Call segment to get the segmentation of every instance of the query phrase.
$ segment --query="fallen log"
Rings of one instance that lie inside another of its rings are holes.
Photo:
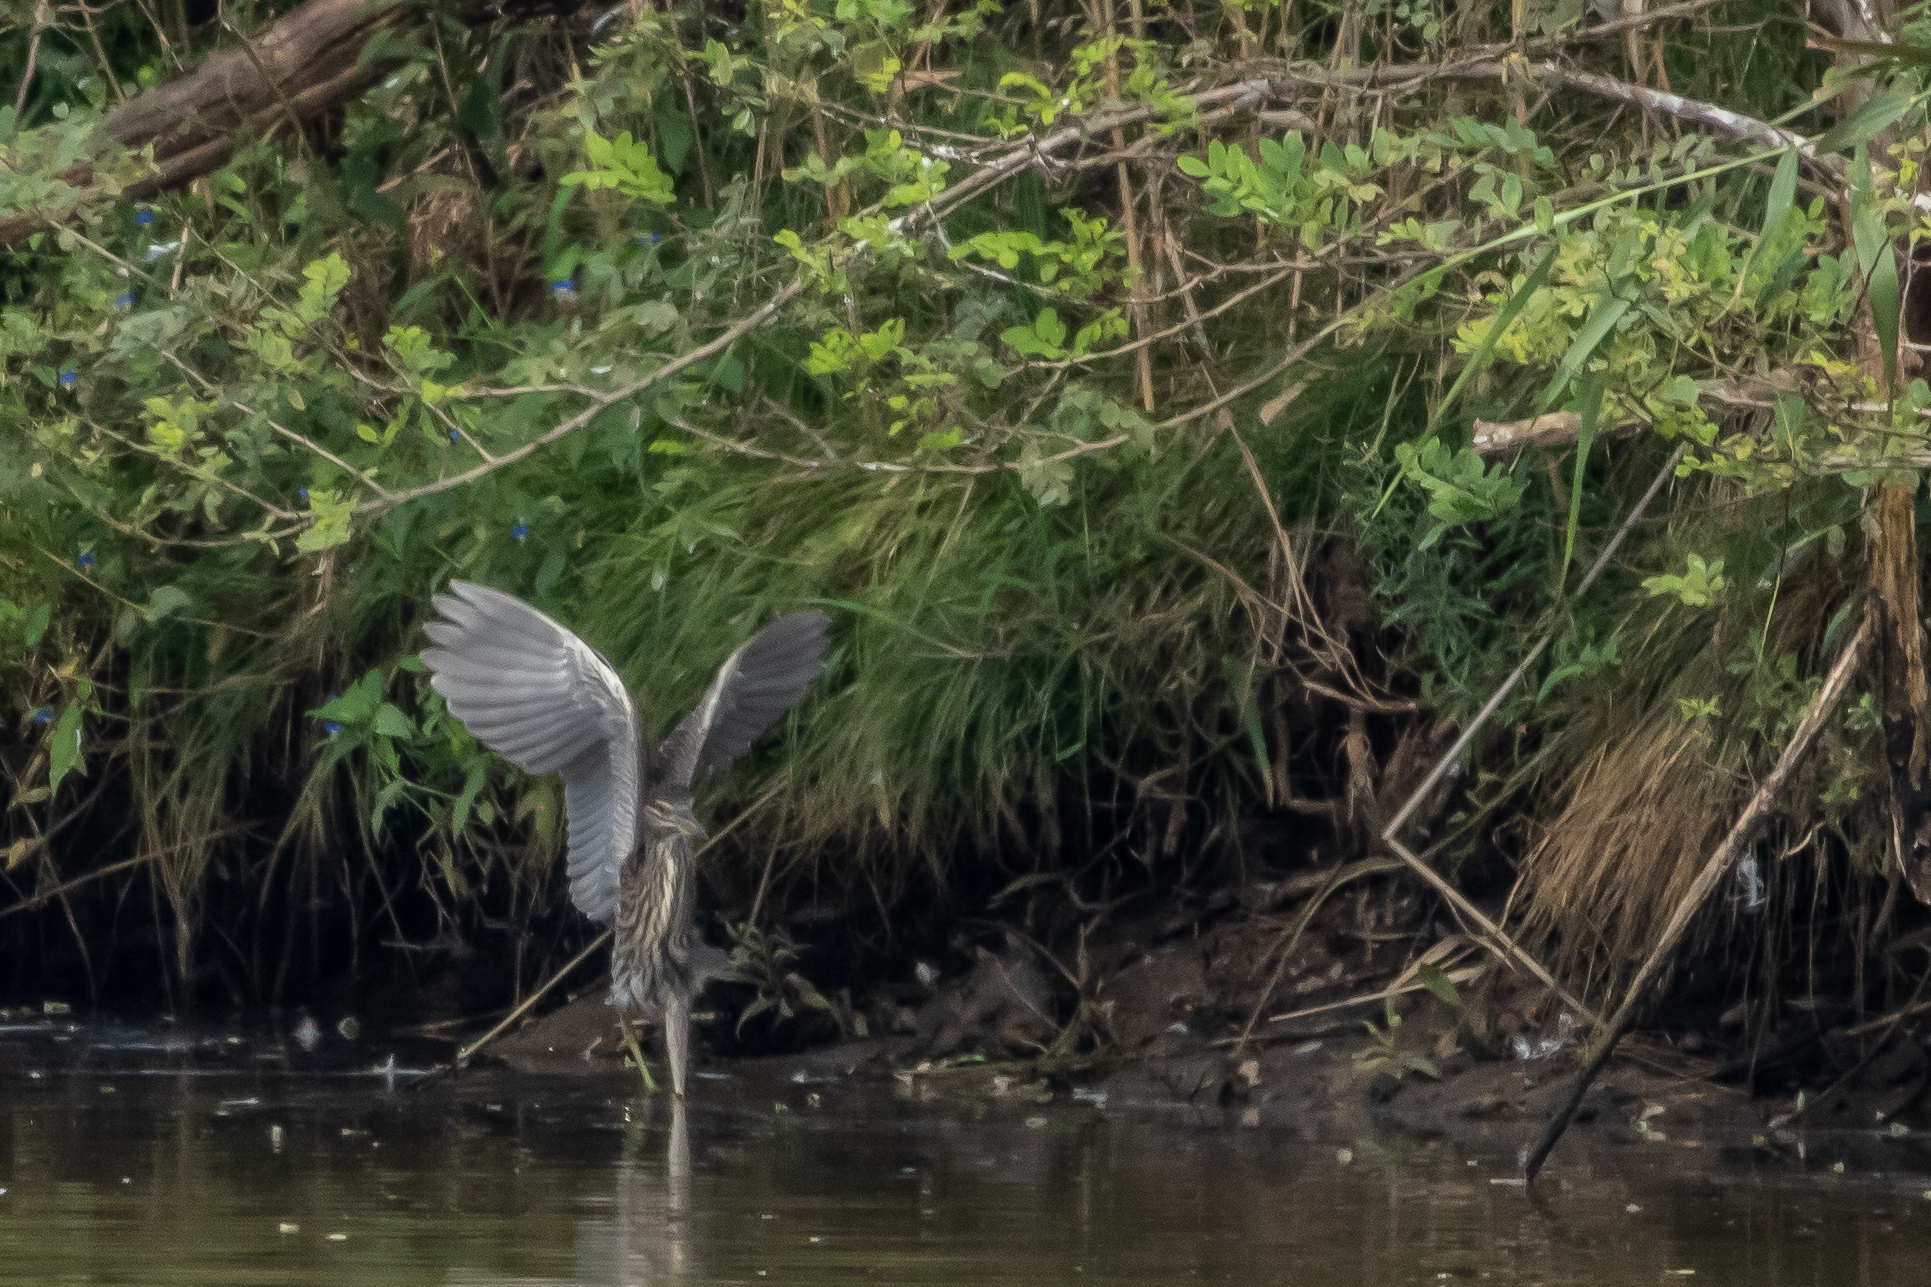
[[[120,190],[135,200],[180,186],[225,164],[241,141],[264,132],[278,120],[300,124],[359,94],[395,64],[393,60],[361,60],[369,38],[408,19],[414,11],[399,0],[312,0],[232,47],[212,54],[185,78],[143,93],[108,111],[102,126],[111,140],[132,151],[152,145],[157,171]],[[0,217],[0,245],[17,241],[65,214],[66,210],[17,211]],[[84,189],[94,182],[93,169],[83,164],[61,176],[71,188]]]

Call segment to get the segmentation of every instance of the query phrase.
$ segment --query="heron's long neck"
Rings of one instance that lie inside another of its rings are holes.
[[[689,807],[654,802],[645,808],[641,840],[622,872],[619,903],[619,934],[641,935],[639,941],[653,945],[674,946],[692,923],[692,852],[691,829],[681,824],[689,819]]]

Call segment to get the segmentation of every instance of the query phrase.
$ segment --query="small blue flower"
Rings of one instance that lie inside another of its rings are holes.
[[[135,221],[138,226],[147,226],[153,224],[155,217],[154,211],[147,209],[138,209],[135,214]]]
[[[95,565],[95,558],[91,553],[83,552],[77,556],[76,563],[78,567],[84,569]]]
[[[116,307],[125,310],[133,308],[136,302],[136,296],[130,292],[125,292],[116,296],[114,303]]]
[[[554,297],[563,298],[573,295],[575,290],[573,279],[562,279],[551,282],[551,289]]]
[[[53,710],[46,708],[36,708],[33,713],[34,722],[38,724],[45,724],[51,722],[53,718]]]
[[[298,496],[303,502],[307,502],[310,497],[309,489],[305,486],[300,486],[298,489]]]
[[[323,727],[327,735],[332,738],[340,734],[342,730],[342,726],[338,723],[334,721],[324,721]]]
[[[654,245],[659,244],[662,240],[662,233],[654,231],[637,237],[636,242],[641,245]]]
[[[461,435],[458,430],[452,428],[449,432],[449,440],[453,443],[459,443],[461,440]]]
[[[78,382],[78,373],[72,370],[59,372],[58,382],[61,388],[71,388]]]
[[[519,542],[524,541],[528,534],[528,530],[526,525],[520,521],[512,527],[510,533],[511,537]]]

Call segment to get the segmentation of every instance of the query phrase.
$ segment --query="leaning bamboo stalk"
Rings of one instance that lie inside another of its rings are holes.
[[[1148,332],[1148,314],[1143,298],[1143,279],[1142,250],[1128,162],[1123,158],[1117,163],[1116,175],[1122,208],[1122,230],[1124,235],[1129,279],[1129,312],[1135,333],[1143,337]],[[1155,408],[1150,349],[1143,346],[1136,354],[1137,381],[1144,410],[1150,414]],[[1108,93],[1114,102],[1122,101],[1117,51],[1109,51],[1105,64]],[[1104,31],[1109,38],[1114,34],[1115,20],[1113,0],[1102,0]],[[1111,132],[1115,151],[1124,151],[1126,144],[1124,130],[1116,125]]]
[[[1563,1134],[1585,1094],[1607,1062],[1663,966],[1686,933],[1693,918],[1769,816],[1791,774],[1800,763],[1844,693],[1871,634],[1873,617],[1867,613],[1811,703],[1768,777],[1759,786],[1743,812],[1678,903],[1654,947],[1626,991],[1623,1000],[1606,1025],[1592,1034],[1585,1063],[1568,1098],[1525,1163],[1525,1179],[1532,1181]]]

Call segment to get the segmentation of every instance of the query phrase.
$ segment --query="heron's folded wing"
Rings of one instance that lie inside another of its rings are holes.
[[[673,789],[690,789],[700,773],[723,769],[803,696],[810,682],[821,673],[828,617],[814,608],[780,618],[737,649],[723,664],[701,702],[676,728],[661,749],[664,783]]]
[[[526,771],[537,774],[559,772],[564,780],[568,833],[568,871],[573,901],[589,917],[605,922],[615,915],[620,870],[634,843],[641,770],[638,718],[621,680],[606,660],[564,626],[512,595],[457,580],[433,602],[443,617],[425,629],[435,646],[421,653],[435,688],[474,737]]]

